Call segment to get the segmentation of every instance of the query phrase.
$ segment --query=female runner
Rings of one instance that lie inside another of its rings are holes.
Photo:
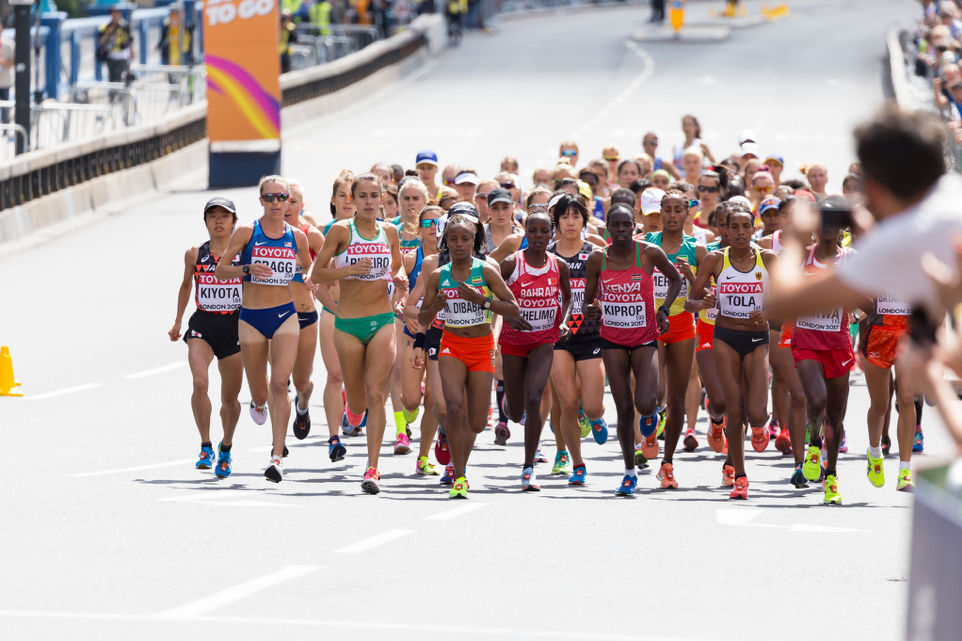
[[[314,387],[311,377],[318,337],[316,325],[318,317],[314,302],[314,292],[315,286],[309,289],[304,283],[302,267],[297,266],[291,286],[300,329],[297,356],[292,376],[292,381],[296,391],[293,433],[297,439],[302,440],[308,436],[311,428],[309,403]],[[302,195],[292,186],[292,197],[284,220],[293,227],[300,229],[308,238],[308,248],[312,262],[324,243],[324,237],[318,229],[299,217],[299,206]]]
[[[190,318],[184,340],[188,347],[188,359],[193,379],[192,410],[202,443],[195,469],[209,469],[214,465],[216,477],[225,478],[230,475],[232,438],[240,413],[238,397],[243,380],[243,367],[238,338],[238,320],[242,299],[242,283],[240,277],[225,281],[218,280],[212,273],[227,247],[237,219],[234,203],[226,198],[214,198],[205,205],[204,219],[209,235],[209,240],[186,251],[184,277],[179,291],[176,320],[168,335],[173,343],[181,338],[181,322],[193,285],[197,309]],[[212,463],[214,453],[210,439],[211,402],[208,396],[208,368],[216,356],[221,380],[221,407],[220,414],[224,436],[219,445],[216,466]],[[231,264],[240,265],[236,256]]]
[[[713,276],[717,286],[717,303],[719,311],[715,324],[713,349],[718,373],[721,379],[727,413],[728,456],[734,469],[732,499],[748,499],[748,482],[745,468],[744,435],[746,410],[752,430],[752,446],[757,451],[763,451],[768,443],[770,433],[766,430],[768,393],[768,355],[769,335],[764,310],[769,293],[769,272],[776,259],[773,252],[752,246],[751,239],[754,229],[754,216],[743,207],[731,209],[727,220],[730,246],[723,250],[713,252],[707,257],[690,290],[690,299],[705,300],[706,308],[716,304],[706,287]],[[723,483],[726,484],[727,471],[723,468]],[[747,399],[743,391],[743,381],[747,392]]]
[[[682,277],[660,247],[633,239],[634,213],[629,205],[616,204],[606,213],[607,228],[612,241],[604,252],[594,252],[588,258],[585,291],[585,300],[593,301],[584,307],[586,319],[595,320],[602,316],[600,336],[602,355],[618,417],[617,431],[625,466],[625,474],[616,492],[620,496],[633,495],[637,482],[634,454],[634,410],[638,411],[653,431],[657,418],[657,399],[656,336],[669,330],[668,312],[682,286]],[[656,266],[670,282],[664,304],[655,311],[654,306],[652,272]],[[631,373],[635,379],[635,390],[629,384]]]
[[[368,461],[361,488],[365,493],[376,494],[380,491],[378,466],[379,452],[385,426],[384,398],[393,368],[395,350],[394,317],[391,300],[391,286],[406,289],[406,277],[399,273],[402,264],[396,227],[378,221],[382,191],[380,180],[373,174],[367,173],[356,177],[351,186],[351,196],[357,211],[353,220],[336,222],[327,234],[326,241],[316,260],[312,276],[324,283],[339,280],[342,296],[339,301],[335,321],[334,341],[344,378],[347,398],[345,413],[348,425],[357,428],[368,411]],[[328,267],[333,258],[335,267]]]
[[[527,215],[525,234],[529,248],[514,253],[501,263],[501,274],[522,310],[518,319],[506,319],[499,338],[503,361],[506,414],[518,423],[526,413],[524,463],[522,473],[522,491],[538,491],[533,466],[542,427],[541,402],[552,366],[554,346],[559,340],[566,341],[570,334],[571,293],[569,283],[567,263],[558,261],[554,255],[545,252],[553,236],[552,220],[546,212],[535,210]],[[585,478],[584,465],[579,453],[575,463],[581,467],[580,474],[575,480],[577,484],[583,484]]]
[[[289,204],[289,186],[281,176],[268,176],[261,179],[259,186],[260,199],[264,212],[258,220],[240,225],[233,233],[227,249],[222,255],[233,256],[241,254],[241,267],[220,262],[215,270],[216,279],[223,280],[244,277],[244,303],[240,311],[238,332],[248,384],[252,397],[250,409],[253,420],[260,425],[266,422],[269,396],[273,398],[269,404],[273,441],[271,462],[265,471],[267,479],[278,484],[283,476],[282,461],[287,424],[290,414],[287,386],[297,358],[299,334],[296,310],[290,285],[298,264],[305,270],[311,267],[308,240],[304,233],[284,221]],[[270,361],[270,378],[268,387],[267,361]],[[304,286],[313,290],[312,283],[305,281]]]
[[[590,421],[591,433],[598,444],[607,442],[608,430],[603,418],[604,404],[605,373],[602,361],[598,319],[587,319],[583,312],[587,260],[597,247],[582,239],[585,221],[589,218],[587,209],[578,197],[565,195],[560,197],[552,212],[558,239],[547,248],[567,264],[573,304],[568,326],[573,334],[565,341],[555,343],[550,378],[559,411],[559,432],[566,445],[575,465],[568,483],[583,485],[586,475],[581,450],[582,429],[578,417],[582,411]]]
[[[483,238],[478,233],[476,218],[456,213],[448,218],[443,234],[440,250],[450,256],[450,262],[432,272],[426,281],[423,305],[419,315],[419,324],[429,327],[438,311],[445,310],[445,326],[440,346],[439,362],[444,400],[447,410],[446,430],[456,478],[449,493],[449,498],[467,498],[468,484],[465,474],[466,465],[476,437],[486,426],[494,368],[494,342],[490,320],[492,311],[504,317],[518,317],[521,310],[497,269],[475,256],[483,246]]]

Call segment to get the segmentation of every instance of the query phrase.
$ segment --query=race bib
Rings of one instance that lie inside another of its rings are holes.
[[[717,284],[718,302],[722,315],[732,318],[750,318],[753,313],[762,310],[764,301],[762,282],[721,282]]]
[[[290,247],[276,247],[260,246],[254,245],[251,254],[251,264],[268,266],[274,274],[267,278],[258,278],[251,275],[251,282],[264,285],[287,286],[293,280],[297,265],[295,251]]]
[[[841,307],[814,315],[801,317],[796,320],[795,325],[798,328],[824,332],[837,332],[841,331],[843,320],[847,323],[848,316]]]
[[[878,298],[877,303],[877,312],[880,314],[904,316],[909,316],[911,313],[911,305],[904,300],[894,297],[885,295]]]
[[[664,300],[667,296],[670,280],[660,272],[657,268],[653,268],[652,274],[654,298],[660,300]],[[681,275],[682,284],[681,289],[675,300],[681,300],[688,296],[688,279]]]
[[[212,312],[231,312],[240,308],[242,304],[242,281],[240,277],[224,281],[218,280],[213,273],[202,273],[197,275],[197,302],[199,307],[205,311]]]
[[[572,314],[582,314],[583,305],[586,281],[586,279],[583,278],[579,279],[569,279],[572,297]],[[560,295],[559,297],[559,305],[560,303]]]
[[[603,316],[603,325],[611,328],[630,329],[644,327],[647,325],[647,312],[645,302],[642,300],[632,302],[605,302],[602,304]]]

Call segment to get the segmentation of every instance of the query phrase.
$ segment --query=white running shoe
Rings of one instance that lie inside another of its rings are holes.
[[[250,407],[250,414],[253,421],[258,425],[263,425],[266,423],[268,416],[268,407],[266,403],[262,406],[258,406],[251,400]]]
[[[265,471],[264,475],[270,482],[278,483],[282,481],[283,475],[283,466],[281,457],[273,456],[269,465]]]

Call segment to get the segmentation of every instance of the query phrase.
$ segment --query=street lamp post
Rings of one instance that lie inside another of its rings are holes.
[[[14,11],[14,21],[16,37],[15,44],[15,123],[23,128],[25,132],[30,132],[30,72],[31,62],[30,39],[30,10],[33,0],[8,0]],[[21,154],[27,150],[27,141],[24,136],[16,136],[16,153]]]

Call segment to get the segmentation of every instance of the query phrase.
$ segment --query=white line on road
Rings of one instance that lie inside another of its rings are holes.
[[[299,565],[287,567],[281,570],[228,588],[207,596],[196,601],[153,615],[159,619],[173,619],[197,617],[240,600],[271,587],[290,580],[304,576],[318,569],[318,566],[306,566]]]
[[[178,361],[167,365],[136,373],[123,376],[127,379],[135,379],[147,377],[158,374],[174,370],[187,365],[187,361]]]
[[[724,525],[786,529],[790,532],[815,532],[826,533],[849,532],[864,532],[864,530],[818,525],[799,524],[787,525],[776,525],[749,523],[754,519],[762,514],[765,510],[757,509],[716,509],[717,523]]]
[[[183,465],[190,463],[195,463],[197,459],[184,459],[173,461],[148,465],[110,470],[70,474],[65,476],[72,477],[82,477],[122,473],[131,472]]]
[[[366,551],[381,545],[385,544],[412,533],[410,530],[392,530],[367,538],[345,547],[334,551],[335,553],[348,554],[354,554]]]
[[[691,637],[640,636],[633,634],[616,634],[581,632],[566,630],[562,631],[445,625],[415,624],[392,622],[352,621],[286,618],[280,619],[247,617],[203,616],[160,617],[156,615],[54,611],[28,611],[0,610],[0,618],[111,620],[149,622],[155,623],[161,620],[174,622],[195,621],[204,623],[247,626],[256,625],[271,626],[341,628],[401,632],[420,632],[458,636],[471,635],[489,637],[567,639],[597,641],[717,641],[717,638]]]
[[[480,503],[471,503],[433,515],[424,518],[427,520],[434,520],[441,521],[448,520],[457,516],[471,512],[475,510],[486,506],[488,504]]]
[[[78,392],[96,388],[103,386],[103,384],[97,383],[91,383],[67,388],[55,391],[48,392],[36,395],[25,395],[23,400],[40,400]]]

